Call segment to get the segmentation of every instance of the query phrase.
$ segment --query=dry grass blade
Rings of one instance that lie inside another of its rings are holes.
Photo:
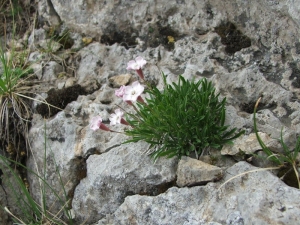
[[[221,185],[218,190],[219,190],[228,183],[233,180],[241,176],[251,173],[260,171],[273,170],[279,169],[281,167],[270,167],[266,168],[262,168],[249,171],[244,172],[234,176],[226,181],[226,182]]]
[[[4,207],[4,210],[14,218],[21,223],[19,224],[21,225],[26,225],[22,220],[17,217],[6,207]]]

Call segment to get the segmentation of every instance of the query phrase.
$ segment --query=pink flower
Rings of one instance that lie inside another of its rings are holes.
[[[125,86],[123,85],[117,90],[115,90],[115,95],[118,97],[123,97],[123,96],[125,92]]]
[[[127,102],[130,101],[130,102],[134,102],[138,100],[143,102],[142,98],[140,96],[143,92],[144,91],[144,87],[137,81],[134,81],[131,86],[126,86],[125,88],[125,92],[123,96],[123,100]]]
[[[102,118],[99,116],[95,116],[97,117],[93,117],[90,122],[90,128],[95,131],[99,129],[105,130],[106,131],[110,131],[110,129],[102,123]]]
[[[114,125],[119,124],[129,125],[129,123],[125,120],[123,119],[125,118],[122,118],[124,113],[119,109],[117,109],[116,108],[115,113],[111,114],[109,120],[111,121],[110,124],[110,125]]]
[[[135,60],[132,60],[128,62],[127,66],[127,70],[135,70],[138,74],[140,78],[144,80],[144,76],[142,70],[143,66],[147,63],[146,60],[144,60],[141,56],[137,56]]]

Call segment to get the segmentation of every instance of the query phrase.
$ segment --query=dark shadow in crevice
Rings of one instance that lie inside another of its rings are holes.
[[[255,101],[251,101],[247,103],[241,103],[239,106],[240,110],[248,113],[251,114],[254,112],[254,107],[256,103]],[[265,109],[269,109],[271,110],[276,108],[277,106],[278,105],[274,102],[270,102],[272,103],[260,103],[258,106],[257,111],[259,111]]]
[[[231,22],[225,22],[215,28],[216,33],[221,37],[221,43],[225,45],[226,45],[225,50],[226,53],[231,55],[240,50],[251,46],[251,39],[242,33],[241,31],[237,30],[236,26]]]
[[[59,89],[51,89],[47,92],[48,96],[45,100],[49,105],[43,103],[37,106],[36,108],[36,112],[45,118],[48,118],[54,115],[60,111],[60,109],[64,109],[70,102],[75,101],[78,97],[80,95],[84,95],[88,94],[84,88],[77,84],[77,85],[72,86],[67,88]],[[54,106],[58,108],[51,107]]]

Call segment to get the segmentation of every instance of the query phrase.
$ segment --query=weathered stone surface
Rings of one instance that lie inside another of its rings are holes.
[[[113,213],[123,202],[126,196],[137,194],[146,195],[157,195],[165,191],[175,183],[177,161],[175,158],[170,160],[166,159],[160,159],[154,164],[152,159],[142,153],[148,149],[147,144],[141,142],[133,145],[123,145],[103,154],[90,156],[87,161],[87,177],[82,180],[76,188],[72,204],[75,214],[76,220],[84,222],[87,218],[87,223],[95,222],[103,217],[107,214]]]
[[[229,0],[200,2],[196,1],[92,1],[80,1],[40,0],[39,5],[39,20],[47,19],[51,26],[64,22],[69,28],[82,34],[70,35],[76,40],[74,49],[79,50],[74,56],[74,77],[91,95],[79,96],[77,100],[69,104],[64,111],[48,119],[46,125],[47,129],[46,142],[52,149],[46,154],[47,166],[46,180],[58,191],[62,189],[56,178],[54,158],[60,171],[64,183],[68,183],[66,189],[73,202],[77,220],[82,221],[95,222],[107,214],[112,214],[103,220],[103,224],[193,224],[279,224],[298,223],[299,205],[297,201],[299,193],[296,189],[289,188],[267,172],[253,173],[234,179],[218,191],[219,184],[209,184],[203,187],[181,188],[172,188],[165,193],[155,197],[135,195],[143,193],[149,195],[161,185],[173,180],[176,163],[168,160],[153,165],[150,159],[139,153],[146,147],[142,144],[118,146],[126,139],[125,135],[91,131],[88,126],[90,117],[100,114],[107,125],[110,113],[119,105],[127,110],[128,106],[113,95],[116,88],[110,87],[109,78],[121,74],[127,74],[126,63],[141,54],[147,61],[144,73],[147,80],[154,81],[159,89],[163,89],[160,69],[166,75],[168,83],[176,82],[180,74],[186,78],[198,80],[205,77],[212,81],[221,97],[227,97],[226,124],[246,130],[246,135],[253,133],[253,108],[257,99],[263,95],[257,114],[258,130],[267,134],[273,139],[278,138],[283,127],[284,139],[291,146],[295,145],[295,138],[300,132],[300,78],[299,9],[298,1],[237,1]],[[35,115],[29,136],[32,150],[38,168],[43,168],[44,130],[44,120]],[[55,72],[41,63],[35,69],[37,76],[43,80],[55,78]],[[239,163],[227,170],[226,179],[244,171],[253,168],[244,163]],[[33,176],[29,177],[32,194],[39,200],[38,185]],[[93,42],[81,49],[76,49],[83,46],[82,37],[93,37]],[[33,155],[28,160],[28,168],[35,168]],[[49,205],[55,201],[54,195],[47,191]],[[117,126],[113,129],[123,132],[124,127]],[[45,31],[41,30],[40,38],[44,39]],[[64,62],[58,60],[57,64],[62,65]],[[38,52],[31,62],[38,58]],[[162,171],[170,171],[162,175]],[[157,168],[166,166],[163,170]]]
[[[30,145],[32,150],[32,154],[28,159],[27,166],[34,171],[45,175],[46,180],[57,193],[63,194],[62,189],[62,183],[65,187],[68,197],[72,197],[75,188],[79,181],[86,176],[86,159],[92,154],[100,154],[114,148],[124,141],[124,135],[118,134],[117,135],[102,131],[94,132],[89,128],[89,117],[84,117],[84,115],[101,115],[103,119],[107,121],[109,116],[107,107],[99,102],[94,102],[88,97],[83,96],[76,101],[69,104],[65,111],[59,113],[55,116],[45,121],[39,115],[35,115],[29,135]],[[33,174],[28,174],[28,178],[33,196],[36,200],[40,199],[40,189],[39,182]],[[47,189],[45,194],[50,197],[47,202],[48,207],[52,206],[52,210],[57,212],[61,209],[61,205],[51,190]],[[58,170],[62,179],[61,183],[57,172]],[[46,159],[46,171],[43,171],[45,161]],[[123,131],[121,126],[118,131]]]
[[[63,71],[63,67],[61,65],[54,61],[49,61],[51,62],[48,62],[44,65],[39,64],[35,64],[35,66],[33,66],[34,71],[35,69],[36,74],[40,80],[47,81],[52,81],[56,79],[58,74]]]
[[[59,43],[51,39],[45,39],[47,40],[42,40],[38,43],[40,47],[44,49],[44,50],[50,52],[48,53],[53,53],[57,52],[61,47],[62,49],[62,45]]]
[[[201,186],[189,188],[178,188],[174,187],[170,189],[165,193],[155,197],[137,195],[126,197],[125,201],[111,217],[110,224],[158,224],[162,225],[167,224],[187,224],[192,225],[205,224],[212,222],[223,224],[256,224],[260,225],[267,224],[299,224],[299,219],[298,214],[300,211],[300,206],[298,202],[300,195],[300,191],[294,188],[288,187],[279,179],[267,171],[259,171],[245,174],[237,177],[220,187],[221,183],[210,183],[205,186]],[[244,162],[239,162],[226,171],[224,181],[244,172],[258,169]]]
[[[112,85],[112,87],[117,88],[121,87],[123,85],[127,85],[129,83],[130,79],[133,76],[130,74],[120,74],[122,75],[118,75],[110,78],[109,81]]]
[[[189,186],[202,185],[215,180],[219,178],[217,177],[222,177],[223,173],[222,169],[216,166],[211,165],[195,159],[188,157],[182,157],[178,164],[176,175],[177,175],[177,179],[176,184],[180,187]]]
[[[75,85],[75,84],[77,80],[75,78],[71,77],[69,78],[67,78],[65,83],[64,86],[66,88],[70,87],[74,85]]]
[[[28,43],[31,49],[37,49],[38,46],[37,45],[39,42],[45,40],[47,36],[46,33],[47,32],[43,29],[34,29],[32,33],[31,34],[28,39]]]
[[[235,155],[239,153],[241,151],[247,154],[254,154],[254,153],[262,148],[259,143],[256,137],[256,133],[250,133],[252,134],[246,136],[242,136],[235,140],[233,145],[226,145],[222,147],[221,153],[224,155]],[[258,134],[265,145],[269,148],[278,152],[278,149],[281,148],[281,147],[278,140],[270,138],[270,136],[265,133],[259,132],[258,133]]]
[[[291,17],[290,21],[299,27],[300,21],[298,14],[299,7],[296,1],[291,0],[287,2],[271,1],[263,2],[258,0],[238,2],[229,0],[221,1],[209,1],[205,3],[196,1],[167,1],[152,2],[146,1],[133,3],[126,1],[107,1],[75,2],[54,0],[51,1],[54,6],[48,5],[45,0],[39,2],[41,15],[47,18],[52,18],[57,15],[49,10],[55,11],[62,21],[77,31],[95,36],[98,35],[105,35],[109,37],[110,42],[123,35],[119,43],[126,40],[126,35],[130,38],[128,33],[143,37],[152,31],[149,26],[155,26],[156,22],[171,26],[173,30],[178,31],[184,34],[189,34],[193,32],[200,34],[204,34],[210,29],[222,21],[229,20],[239,24],[246,31],[248,36],[256,38],[263,35],[268,31],[268,35],[262,37],[261,42],[266,46],[271,45],[278,36],[278,34],[283,34],[284,30],[279,28],[282,27],[291,30],[290,27],[294,25],[283,19],[278,20],[279,15]],[[263,9],[266,14],[262,14],[258,9]],[[295,38],[288,35],[285,35],[286,38]],[[259,32],[252,32],[255,30]]]

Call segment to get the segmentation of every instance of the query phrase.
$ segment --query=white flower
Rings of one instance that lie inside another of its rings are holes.
[[[145,60],[140,56],[136,57],[136,58],[137,59],[129,61],[127,65],[127,70],[138,70],[142,69],[143,66],[147,63],[146,60]]]
[[[109,131],[111,130],[102,123],[102,118],[100,116],[96,116],[92,118],[90,122],[90,128],[95,131],[99,129],[106,130],[104,131]]]
[[[111,114],[109,119],[110,121],[110,125],[112,125],[121,124],[121,120],[124,113],[119,109],[117,109],[116,108],[115,113]]]
[[[126,86],[125,88],[125,92],[123,96],[123,100],[125,101],[129,101],[133,102],[137,101],[138,97],[143,93],[144,89],[144,88],[138,81],[134,81],[131,86]]]
[[[90,128],[95,131],[95,130],[100,129],[100,126],[102,122],[102,118],[99,116],[95,116],[97,117],[93,117],[90,122]]]

